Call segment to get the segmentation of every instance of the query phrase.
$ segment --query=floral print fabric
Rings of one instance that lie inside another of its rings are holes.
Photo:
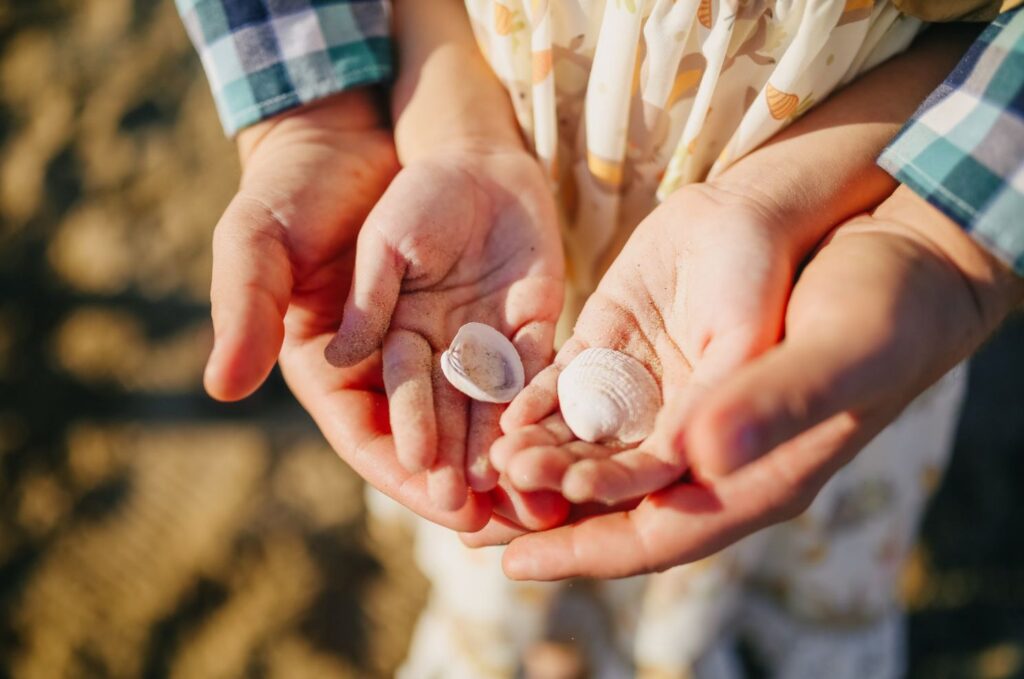
[[[907,47],[922,23],[901,13],[884,0],[469,0],[467,6],[481,49],[509,92],[521,127],[557,190],[564,216],[566,246],[576,291],[586,296],[627,235],[660,198],[684,184],[711,177],[759,145],[841,85]]]

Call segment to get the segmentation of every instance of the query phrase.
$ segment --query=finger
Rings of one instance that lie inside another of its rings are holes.
[[[519,452],[510,458],[506,474],[514,488],[524,492],[545,490],[560,491],[566,472],[579,458],[563,446],[536,446]]]
[[[466,546],[472,548],[506,545],[513,539],[529,532],[528,530],[500,516],[493,516],[489,522],[481,530],[471,533],[460,533],[459,537]]]
[[[593,501],[611,505],[632,498],[639,497],[663,488],[679,478],[688,469],[680,456],[673,460],[667,460],[652,452],[642,449],[634,449],[613,456],[607,459],[581,459],[564,471],[561,488],[565,498],[574,503]]]
[[[638,498],[663,488],[680,478],[688,468],[687,459],[675,433],[684,426],[693,410],[707,392],[701,384],[690,383],[682,386],[668,386],[665,402],[656,420],[654,432],[638,448],[618,453],[606,459],[592,459],[599,456],[593,455],[572,465],[567,471],[562,482],[562,494],[573,503],[593,501],[605,504],[614,504],[633,498]]]
[[[554,353],[555,322],[535,321],[524,325],[512,336],[512,341],[524,365],[525,380],[528,384],[544,369],[550,364]]]
[[[282,357],[282,371],[292,391],[318,424],[330,444],[355,472],[373,486],[426,519],[458,531],[475,531],[484,526],[492,513],[489,494],[469,493],[467,501],[454,512],[436,506],[428,492],[428,474],[410,474],[398,461],[390,434],[387,398],[377,383],[381,367],[379,359],[373,358],[356,368],[335,371],[323,369],[323,350],[329,338],[325,337],[295,345]],[[358,377],[376,372],[378,377]]]
[[[586,344],[573,337],[559,351],[552,365],[539,372],[510,404],[501,419],[501,429],[507,433],[519,428],[535,423],[555,412],[558,408],[557,391],[557,380],[560,373],[576,355],[586,348]]]
[[[513,455],[525,449],[540,446],[558,446],[571,442],[575,437],[559,414],[555,414],[536,424],[532,424],[515,430],[507,434],[495,441],[490,450],[491,463],[499,472],[505,472],[509,461]]]
[[[571,506],[559,493],[550,491],[528,492],[520,492],[508,485],[507,479],[501,482],[490,494],[494,513],[529,530],[544,530],[562,524],[568,515]]]
[[[498,479],[498,473],[490,461],[490,450],[493,443],[501,437],[499,422],[504,405],[479,402],[472,402],[471,407],[466,452],[466,476],[470,487],[477,492],[485,492],[494,488]]]
[[[558,406],[556,386],[558,376],[561,370],[557,365],[551,365],[538,373],[512,401],[502,415],[500,421],[501,428],[504,432],[509,433],[537,422],[556,411]]]
[[[437,452],[434,465],[427,473],[427,487],[430,498],[440,508],[451,511],[458,509],[466,500],[468,490],[465,477],[465,457],[469,403],[468,399],[454,388],[443,375],[438,361],[434,360],[432,369],[433,397],[437,427]]]
[[[506,574],[512,579],[553,580],[583,575],[600,578],[619,577],[659,570],[704,558],[756,530],[794,516],[803,511],[826,480],[878,430],[874,425],[865,427],[846,413],[826,422],[714,484],[682,483],[649,496],[633,510],[589,518],[571,525],[518,537],[506,549],[503,563]]]
[[[706,475],[724,475],[835,414],[846,411],[857,412],[887,408],[926,387],[930,380],[924,357],[935,355],[921,350],[920,337],[959,329],[929,326],[943,303],[932,294],[920,295],[906,280],[919,272],[909,270],[911,266],[926,266],[907,238],[880,239],[870,231],[861,232],[855,219],[842,228],[805,268],[793,292],[787,313],[785,340],[715,388],[694,415],[684,439],[694,466]]]
[[[508,544],[513,539],[538,530],[546,530],[563,523],[567,520],[577,520],[609,512],[609,506],[588,504],[582,505],[571,505],[562,498],[558,498],[557,494],[540,492],[520,494],[525,501],[532,502],[534,498],[541,496],[561,499],[561,504],[553,502],[548,506],[553,510],[546,514],[548,520],[543,524],[525,526],[517,521],[516,517],[522,515],[518,509],[510,508],[491,494],[495,514],[487,524],[480,531],[459,533],[463,543],[472,548]],[[617,510],[622,511],[634,508],[636,503],[626,506],[618,506]],[[515,491],[510,491],[508,495],[515,496]]]
[[[522,491],[529,491],[545,489],[558,491],[564,494],[566,475],[573,465],[583,461],[603,461],[622,450],[622,444],[602,444],[576,440],[556,445],[538,445],[513,454],[506,464],[508,477],[514,487]],[[577,501],[591,501],[595,498],[586,496]]]
[[[241,193],[234,198],[216,227],[213,238],[213,268],[211,290],[211,312],[216,340],[204,373],[204,384],[208,393],[218,400],[233,401],[249,395],[265,380],[276,361],[284,336],[283,317],[288,305],[293,283],[285,228],[264,203]]]
[[[754,319],[762,323],[734,325],[730,331],[717,334],[709,343],[695,363],[691,383],[708,388],[721,382],[754,357],[762,353],[779,340],[778,336],[781,329],[781,319],[782,313],[781,308],[778,313],[779,319]]]
[[[325,358],[334,366],[351,366],[366,358],[380,347],[388,330],[393,312],[399,295],[407,264],[401,255],[375,226],[375,215],[371,213],[359,234],[352,284],[344,308],[341,324],[334,337],[325,349]]]
[[[849,333],[847,341],[820,339],[785,342],[742,370],[709,395],[707,401],[698,408],[685,432],[683,445],[689,452],[691,464],[702,474],[710,477],[728,474],[831,416],[857,406],[871,390],[878,379],[884,385],[887,375],[871,365],[876,362],[854,333]]]
[[[437,432],[433,399],[432,370],[432,350],[426,339],[410,331],[400,330],[389,333],[385,341],[382,354],[384,384],[388,395],[390,419],[398,461],[412,474],[431,468],[436,457],[437,445]]]

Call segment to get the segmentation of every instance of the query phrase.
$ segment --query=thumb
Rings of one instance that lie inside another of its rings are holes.
[[[239,400],[253,392],[266,378],[276,361],[283,339],[283,316],[289,302],[293,282],[285,228],[265,203],[249,194],[239,193],[231,202],[215,229],[213,239],[213,267],[211,289],[211,312],[216,340],[204,373],[204,387],[213,398],[225,401]]]
[[[892,356],[883,342],[849,333],[844,335],[828,333],[809,339],[789,339],[743,368],[711,392],[692,417],[681,441],[695,470],[708,477],[726,475],[837,414],[857,410],[888,391],[886,387],[898,367],[892,366]]]
[[[339,329],[325,349],[325,357],[333,366],[344,367],[355,365],[371,355],[382,346],[400,291],[407,264],[405,259],[374,224],[381,217],[370,214],[358,237],[353,279]]]

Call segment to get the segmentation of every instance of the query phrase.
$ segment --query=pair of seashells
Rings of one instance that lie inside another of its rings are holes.
[[[582,440],[590,442],[606,441],[639,442],[651,433],[661,402],[660,387],[642,363],[625,354],[608,348],[589,348],[577,355],[558,377],[557,390],[562,416],[573,433]],[[479,323],[468,323],[459,329],[448,350],[441,355],[441,371],[456,389],[476,400],[493,403],[508,403],[524,388],[525,376],[521,358],[511,341],[492,327]]]

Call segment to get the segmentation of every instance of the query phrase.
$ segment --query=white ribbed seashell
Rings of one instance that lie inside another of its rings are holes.
[[[589,348],[578,354],[558,377],[557,389],[561,413],[567,425],[578,438],[588,442],[615,441],[634,443],[644,439],[653,431],[656,415],[661,406],[661,393],[657,382],[644,365],[629,355],[608,348]]]
[[[456,389],[476,400],[493,403],[508,403],[523,389],[525,380],[523,364],[515,347],[508,338],[490,326],[472,321],[462,326],[453,339],[449,349],[442,354],[440,361],[443,374]]]

